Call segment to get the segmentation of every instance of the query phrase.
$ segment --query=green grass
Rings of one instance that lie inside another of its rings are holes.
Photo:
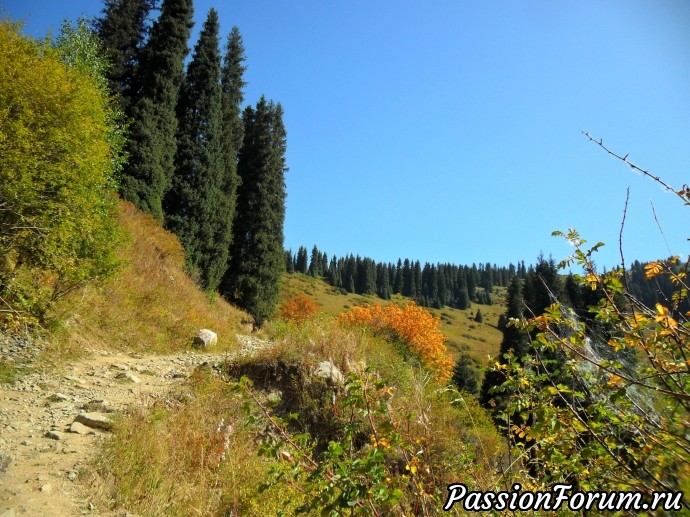
[[[487,361],[487,355],[497,356],[502,335],[497,326],[499,315],[505,311],[505,289],[497,287],[493,295],[494,304],[490,306],[475,304],[468,310],[460,310],[447,307],[440,310],[428,309],[433,315],[441,318],[441,330],[448,338],[447,345],[451,354],[456,358],[465,351],[484,365]],[[307,275],[297,273],[284,275],[281,293],[281,302],[301,293],[311,297],[325,314],[336,316],[354,306],[366,304],[384,304],[391,303],[374,296],[366,296],[355,294],[344,294],[324,281]],[[481,324],[474,321],[477,309],[481,309],[485,321]],[[391,301],[400,303],[407,299],[396,294]]]
[[[0,362],[0,384],[12,383],[17,377],[20,372],[18,368],[12,364],[4,362]]]

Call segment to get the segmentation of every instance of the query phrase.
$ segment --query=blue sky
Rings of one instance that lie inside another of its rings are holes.
[[[246,102],[254,104],[262,94],[283,104],[288,137],[286,248],[317,244],[321,250],[341,255],[351,252],[387,262],[406,257],[433,262],[474,263],[532,262],[540,252],[560,260],[572,251],[563,240],[549,236],[553,230],[575,228],[591,242],[605,241],[597,262],[611,267],[620,262],[617,240],[628,186],[631,191],[623,242],[627,262],[689,253],[687,223],[690,207],[602,151],[580,134],[586,129],[616,151],[679,188],[690,179],[690,3],[682,0],[530,1],[346,1],[196,0],[194,41],[211,5],[219,11],[222,34],[237,24],[243,36],[248,60]],[[100,0],[45,1],[5,0],[2,5],[9,18],[24,20],[26,33],[38,37],[59,29],[62,20],[99,14]],[[663,230],[662,236],[653,217],[652,205]]]

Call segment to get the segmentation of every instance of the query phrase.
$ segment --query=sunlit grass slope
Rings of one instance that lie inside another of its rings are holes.
[[[441,330],[448,338],[447,347],[456,358],[464,349],[482,364],[486,363],[487,355],[497,356],[502,334],[497,327],[499,317],[505,310],[505,290],[498,287],[493,296],[494,304],[490,306],[475,304],[468,310],[458,310],[447,307],[441,310],[429,309],[431,313],[441,318]],[[368,296],[353,294],[343,294],[337,289],[332,287],[322,280],[306,275],[297,273],[284,275],[281,293],[281,302],[297,295],[304,294],[312,298],[325,314],[337,315],[356,305],[382,303],[389,303],[375,296]],[[483,323],[478,323],[473,320],[479,308],[483,316]],[[391,302],[404,302],[405,298],[396,295]]]
[[[175,236],[161,227],[151,216],[143,213],[127,202],[120,202],[118,217],[127,236],[120,254],[123,265],[120,271],[101,288],[90,288],[73,296],[61,307],[67,317],[64,327],[56,333],[56,351],[62,355],[69,352],[78,353],[80,348],[97,347],[146,353],[166,353],[189,348],[195,332],[201,328],[208,328],[216,332],[219,340],[216,351],[236,347],[235,335],[243,320],[249,317],[220,298],[203,292],[184,271],[184,250]]]

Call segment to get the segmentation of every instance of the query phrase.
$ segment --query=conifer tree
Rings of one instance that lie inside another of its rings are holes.
[[[306,274],[308,270],[308,256],[306,247],[300,246],[297,253],[295,268],[296,272]]]
[[[105,0],[101,18],[94,20],[94,28],[101,41],[110,65],[106,73],[112,93],[120,95],[120,104],[127,115],[131,117],[131,107],[139,91],[139,83],[138,79],[140,54],[143,47],[146,35],[146,25],[149,13],[152,7],[152,0]]]
[[[402,295],[406,297],[413,297],[413,271],[410,262],[410,260],[406,258],[404,262],[402,273],[403,278],[403,282],[401,290]]]
[[[230,218],[228,200],[223,188],[224,165],[223,160],[220,77],[220,61],[217,11],[211,9],[199,37],[180,94],[178,106],[179,129],[173,186],[165,197],[166,226],[178,236],[185,249],[188,268],[197,278],[200,285],[212,292],[217,288],[227,267],[230,236],[228,222]]]
[[[492,393],[492,388],[502,385],[505,381],[505,376],[503,372],[498,370],[489,368],[485,372],[479,396],[480,403],[485,407],[492,410],[495,414],[505,407],[504,401],[507,395],[500,393]],[[526,358],[529,352],[529,339],[525,332],[509,324],[504,328],[502,341],[500,345],[498,362],[505,365],[504,355],[511,351],[518,360]],[[508,287],[507,298],[506,317],[520,319],[523,314],[523,302],[521,282],[518,277],[514,277]]]
[[[403,287],[403,276],[402,261],[399,257],[395,270],[395,275],[393,285],[393,294],[401,294]]]
[[[470,357],[467,354],[463,353],[455,364],[453,370],[452,381],[458,389],[476,395],[479,390],[479,378],[477,370],[472,364]]]
[[[288,274],[294,273],[295,269],[294,268],[295,261],[291,250],[286,250],[285,253],[285,269]]]
[[[413,277],[414,281],[413,282],[412,297],[416,300],[422,299],[421,298],[422,275],[421,266],[418,259],[414,264],[413,273]]]
[[[177,117],[176,110],[180,88],[184,75],[184,60],[188,51],[187,42],[192,25],[192,0],[164,0],[161,7],[161,14],[152,27],[149,39],[142,51],[140,63],[140,90],[131,111],[132,123],[130,127],[129,160],[121,184],[121,192],[124,198],[134,203],[137,207],[154,215],[159,221],[163,220],[163,197],[171,186],[176,150]]]
[[[229,36],[221,70],[221,95],[223,163],[224,167],[222,189],[225,205],[227,240],[226,244],[229,249],[232,244],[233,232],[232,227],[235,217],[237,205],[237,190],[240,182],[240,178],[237,171],[237,164],[239,152],[242,145],[244,129],[241,114],[241,105],[244,99],[243,89],[246,85],[243,76],[246,69],[244,65],[245,53],[241,35],[237,27],[233,27]]]
[[[274,311],[277,304],[280,278],[284,268],[283,245],[283,227],[285,211],[285,172],[286,132],[282,121],[283,113],[281,105],[268,101],[262,96],[255,108],[247,107],[243,114],[244,132],[243,145],[239,154],[238,171],[241,181],[238,191],[238,203],[234,229],[234,242],[230,265],[221,285],[223,294],[249,312],[255,318],[255,324],[260,326]]]
[[[322,256],[316,245],[315,244],[311,252],[310,263],[308,269],[308,274],[311,276],[318,277],[322,276],[321,262]]]

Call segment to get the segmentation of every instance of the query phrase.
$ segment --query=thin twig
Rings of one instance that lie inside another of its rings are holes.
[[[672,256],[673,254],[670,249],[668,242],[666,239],[665,235],[658,218],[657,216],[653,202],[650,199],[650,203],[654,219],[665,243],[669,256]]]
[[[627,282],[625,271],[626,271],[625,261],[623,249],[623,232],[625,224],[627,213],[630,191],[629,186],[626,190],[626,197],[620,229],[619,236],[619,250],[623,272],[622,278],[626,293],[628,291],[628,287]]]
[[[665,190],[673,193],[680,197],[686,205],[690,205],[690,189],[686,184],[680,190],[676,190],[663,181],[661,178],[652,174],[647,170],[643,169],[628,159],[629,154],[622,156],[612,151],[603,144],[603,138],[598,140],[591,136],[589,132],[585,131],[581,133],[591,141],[598,145],[610,155],[622,161],[634,169],[661,185]]]

